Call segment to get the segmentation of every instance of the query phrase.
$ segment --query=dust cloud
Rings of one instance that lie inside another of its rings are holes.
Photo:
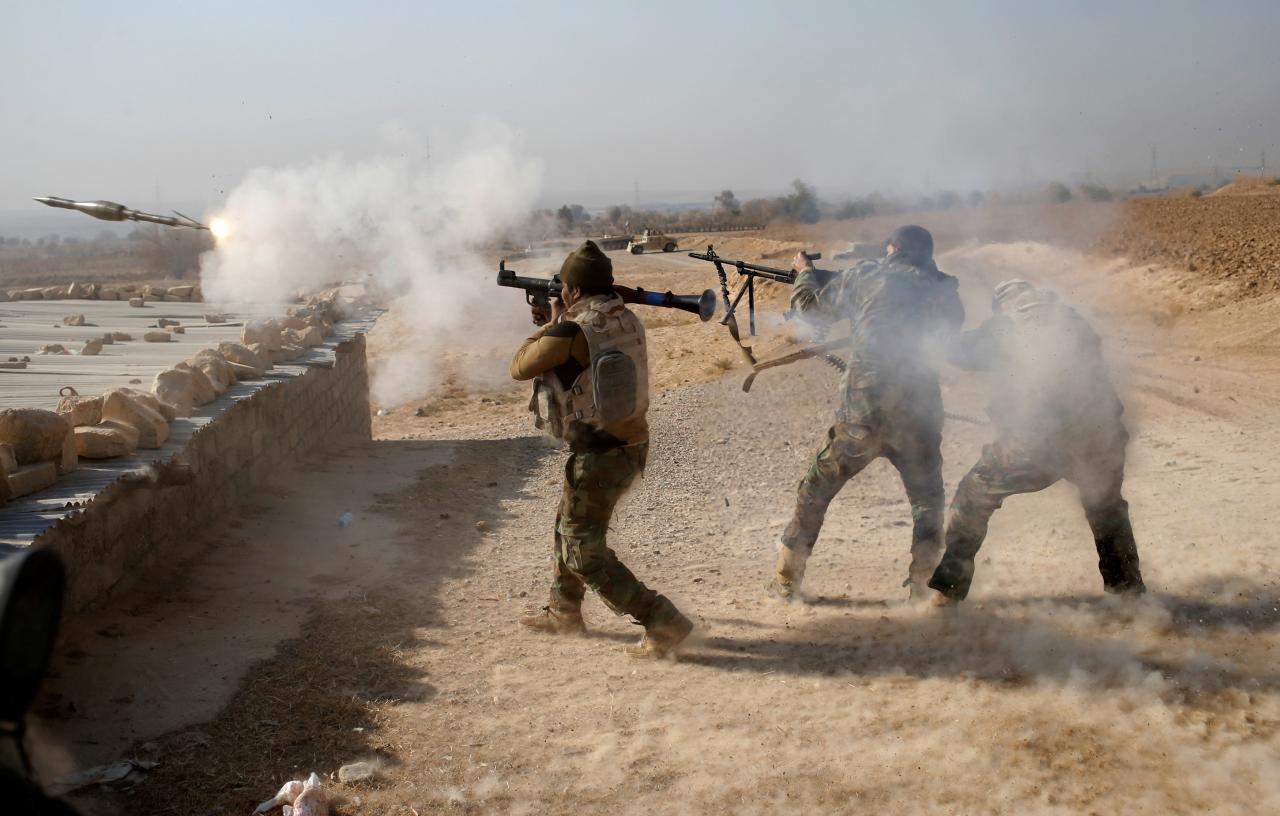
[[[477,255],[481,246],[517,232],[527,220],[541,184],[541,164],[523,153],[516,135],[498,124],[477,125],[457,151],[441,156],[410,158],[407,151],[352,161],[334,157],[288,167],[255,169],[229,194],[225,209],[216,216],[226,228],[215,249],[201,258],[201,280],[207,301],[218,303],[280,303],[359,276],[371,289],[403,300],[396,312],[399,337],[394,351],[373,365],[372,398],[379,404],[395,404],[430,393],[443,378],[439,349],[495,342],[511,345],[521,329],[519,297],[494,298],[493,269]],[[498,375],[482,366],[469,374],[474,380]]]

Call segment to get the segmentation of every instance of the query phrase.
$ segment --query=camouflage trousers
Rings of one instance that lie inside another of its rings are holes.
[[[946,551],[928,585],[956,601],[967,597],[974,573],[974,560],[986,536],[990,518],[1008,496],[1040,491],[1065,478],[1078,487],[1082,504],[1095,541],[1099,568],[1106,591],[1121,593],[1144,591],[1136,544],[1129,517],[1128,506],[1121,493],[1128,436],[1122,426],[1083,442],[1076,440],[1067,453],[1029,450],[1016,442],[999,438],[985,447],[980,459],[962,480],[952,503],[945,535]]]
[[[873,415],[865,420],[855,416],[841,419],[828,430],[826,442],[818,452],[798,487],[796,508],[792,519],[782,535],[777,577],[784,584],[798,584],[803,574],[804,564],[814,547],[830,503],[844,485],[877,458],[886,457],[899,472],[910,503],[913,521],[909,582],[922,588],[936,564],[942,543],[943,510],[945,497],[941,468],[941,432],[926,421],[904,430],[879,421]]]
[[[647,445],[637,445],[600,452],[572,453],[566,464],[564,485],[555,528],[554,579],[550,594],[550,607],[565,612],[580,610],[587,586],[591,588],[611,610],[620,615],[628,615],[647,627],[665,624],[679,613],[670,601],[641,582],[618,558],[606,542],[607,531],[615,506],[643,470],[647,454]]]

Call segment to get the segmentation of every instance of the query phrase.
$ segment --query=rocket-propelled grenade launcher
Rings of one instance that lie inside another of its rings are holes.
[[[643,289],[615,285],[614,290],[625,303],[660,307],[673,308],[697,314],[702,322],[708,321],[714,314],[717,300],[714,290],[708,289],[698,295],[676,295],[670,292],[651,292]],[[529,305],[549,311],[551,298],[559,298],[563,285],[558,276],[549,279],[518,276],[514,270],[506,269],[504,260],[500,262],[497,280],[499,286],[524,289]]]
[[[209,227],[189,217],[175,211],[173,216],[158,215],[131,209],[119,203],[103,200],[87,202],[81,202],[54,196],[33,198],[34,200],[51,207],[77,210],[100,220],[120,222],[125,221],[139,221],[159,224],[167,226],[205,230],[209,230]]]

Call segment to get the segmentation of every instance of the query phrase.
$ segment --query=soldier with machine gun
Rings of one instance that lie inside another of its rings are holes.
[[[795,313],[825,325],[848,318],[851,328],[851,356],[841,380],[842,402],[826,440],[799,485],[795,513],[781,537],[775,574],[768,587],[770,593],[788,600],[797,593],[829,504],[845,483],[878,457],[887,457],[899,472],[911,504],[913,523],[910,567],[907,582],[913,600],[921,600],[941,549],[944,499],[940,446],[944,414],[939,383],[940,341],[958,330],[965,319],[956,279],[939,271],[933,259],[933,238],[920,226],[903,226],[886,241],[886,258],[865,260],[835,275],[819,273],[804,252],[798,253],[792,265],[797,273],[791,305]]]

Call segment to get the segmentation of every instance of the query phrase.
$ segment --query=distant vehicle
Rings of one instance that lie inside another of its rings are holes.
[[[646,251],[655,251],[660,248],[664,252],[674,252],[678,247],[675,239],[660,232],[654,233],[646,229],[639,237],[629,242],[626,250],[635,255],[642,254]]]
[[[600,249],[605,251],[625,249],[629,247],[633,240],[632,235],[613,235],[607,234],[594,239]]]

